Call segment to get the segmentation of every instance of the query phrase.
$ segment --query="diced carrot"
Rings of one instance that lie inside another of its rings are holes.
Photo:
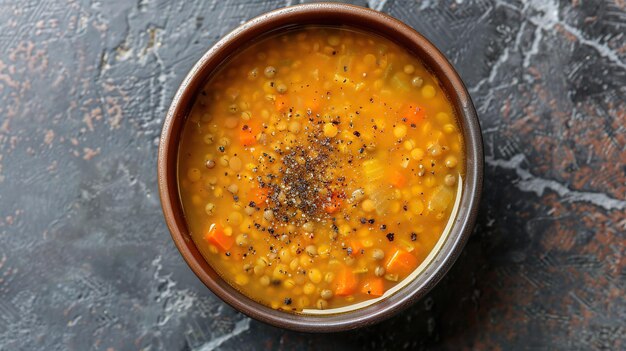
[[[239,138],[240,142],[243,146],[249,146],[253,145],[256,141],[256,139],[251,129],[249,128],[246,130],[241,130],[239,134]]]
[[[373,278],[373,277],[368,279],[362,284],[361,289],[361,293],[376,297],[382,296],[384,293],[384,282],[382,278]]]
[[[354,239],[349,242],[349,248],[351,249],[350,256],[354,256],[362,254],[361,253],[361,251],[364,247],[361,242],[361,241],[357,239]]]
[[[264,187],[262,188],[260,187],[253,190],[252,193],[251,201],[254,201],[256,205],[259,205],[264,204],[268,197],[270,193],[270,188],[268,187]]]
[[[331,214],[332,214],[338,211],[341,203],[333,202],[332,202],[324,205],[324,209],[326,213]]]
[[[282,112],[289,108],[289,98],[285,95],[277,95],[275,99],[275,109],[280,112]]]
[[[224,231],[221,225],[217,224],[213,224],[210,228],[208,232],[205,236],[205,239],[222,251],[226,251],[230,249],[234,244],[234,240],[231,236],[227,236]]]
[[[406,123],[411,124],[416,124],[422,121],[425,117],[425,110],[417,105],[409,105],[406,109],[401,112],[400,116]]]
[[[407,182],[407,178],[406,177],[401,171],[397,170],[393,170],[390,175],[389,177],[389,181],[391,185],[397,188],[401,188],[405,186]]]
[[[250,146],[256,143],[256,136],[260,131],[260,126],[256,123],[248,122],[243,125],[239,131],[239,139],[240,143],[244,146]]]
[[[386,254],[387,259],[385,263],[386,272],[394,274],[399,274],[405,276],[412,272],[416,268],[418,264],[418,260],[415,256],[408,252],[404,250],[397,247],[393,247],[390,252]]]
[[[350,268],[344,266],[337,274],[335,278],[335,282],[336,286],[335,291],[335,295],[340,296],[345,296],[352,295],[356,290],[358,283],[357,278]]]
[[[330,201],[325,203],[323,206],[325,212],[329,214],[333,214],[339,210],[343,202],[343,198],[345,198],[345,194],[341,192],[332,192],[330,199]]]

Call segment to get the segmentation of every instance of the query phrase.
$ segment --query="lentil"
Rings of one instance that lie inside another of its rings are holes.
[[[381,277],[385,275],[385,268],[381,266],[377,266],[375,269],[375,274],[377,277]]]
[[[411,81],[411,83],[413,86],[418,88],[422,86],[423,84],[423,79],[420,77],[414,77]]]
[[[267,66],[264,70],[264,75],[268,78],[272,78],[274,77],[276,73],[276,69],[272,66]]]
[[[325,289],[321,291],[320,295],[323,299],[328,300],[332,298],[333,296],[333,294],[331,290],[329,289]]]
[[[338,131],[338,129],[334,124],[330,123],[326,123],[323,128],[324,136],[331,138],[335,137],[337,135]]]
[[[376,248],[378,249],[374,249],[372,253],[372,257],[373,259],[378,261],[383,259],[385,255],[383,250]]]

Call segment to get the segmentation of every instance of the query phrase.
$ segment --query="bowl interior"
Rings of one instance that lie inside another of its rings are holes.
[[[406,25],[379,12],[351,5],[322,3],[295,6],[274,11],[253,19],[230,33],[211,48],[198,62],[184,80],[174,98],[163,126],[158,157],[158,176],[159,188],[164,215],[175,244],[194,273],[217,295],[233,307],[254,318],[278,326],[299,331],[325,332],[352,329],[377,322],[408,306],[431,289],[447,271],[456,259],[467,239],[474,225],[482,184],[483,159],[482,142],[477,116],[468,93],[459,77],[447,60],[430,42]],[[343,25],[378,34],[406,48],[415,55],[437,76],[451,103],[455,106],[456,114],[464,136],[466,174],[457,212],[447,237],[420,274],[396,293],[371,306],[340,314],[319,316],[308,314],[295,314],[274,310],[243,295],[220,277],[205,260],[189,236],[179,197],[177,178],[177,153],[183,126],[197,94],[219,65],[245,45],[269,32],[283,29],[297,25]]]

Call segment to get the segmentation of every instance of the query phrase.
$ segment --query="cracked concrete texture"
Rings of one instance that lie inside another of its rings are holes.
[[[84,0],[0,1],[0,350],[144,350],[353,349],[622,349],[626,346],[625,253],[626,247],[626,9],[623,1],[490,0],[348,1],[382,10],[408,23],[434,42],[455,65],[468,87],[480,115],[486,151],[485,193],[476,230],[462,256],[447,277],[426,297],[401,315],[371,328],[328,337],[287,332],[248,319],[229,308],[202,286],[180,258],[161,218],[155,174],[157,141],[165,111],[181,79],[207,48],[240,23],[263,12],[299,1],[217,1],[115,0],[103,2]]]

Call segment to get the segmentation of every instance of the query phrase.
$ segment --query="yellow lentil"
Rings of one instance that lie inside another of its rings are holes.
[[[332,138],[336,136],[338,132],[338,129],[334,124],[330,123],[326,123],[323,128],[324,135],[327,137]]]
[[[434,87],[431,85],[427,85],[422,88],[422,95],[423,97],[428,99],[432,98],[436,95],[436,91]]]

